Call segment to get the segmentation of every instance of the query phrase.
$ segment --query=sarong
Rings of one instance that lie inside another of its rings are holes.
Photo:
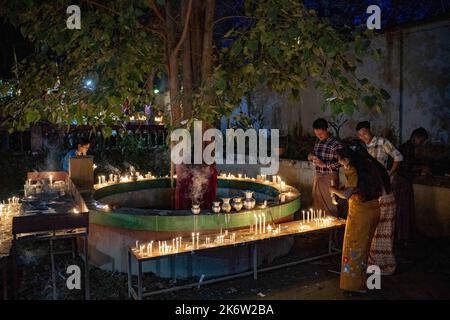
[[[383,196],[379,198],[380,208],[380,218],[372,242],[369,255],[368,265],[375,265],[379,267],[382,274],[386,275],[390,275],[394,273],[396,268],[396,261],[394,253],[394,240],[396,208],[395,198],[393,194]]]
[[[380,208],[378,199],[365,202],[360,202],[354,194],[349,201],[349,211],[346,224],[343,247],[340,281],[340,288],[349,291],[359,291],[367,289],[366,282],[367,275],[366,273],[368,256],[373,236],[380,217]]]
[[[325,213],[336,217],[338,213],[337,210],[337,206],[333,205],[329,189],[331,180],[335,180],[335,186],[338,187],[339,181],[339,177],[337,172],[330,173],[326,174],[316,172],[314,177],[312,193],[313,205],[313,209],[320,209],[325,210]]]

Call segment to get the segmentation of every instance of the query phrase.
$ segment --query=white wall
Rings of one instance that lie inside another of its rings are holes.
[[[363,120],[368,120],[372,122],[375,133],[390,137],[395,135],[394,142],[399,135],[402,126],[402,141],[406,141],[409,137],[412,130],[420,126],[424,127],[430,132],[432,142],[449,144],[450,116],[450,43],[449,39],[450,29],[450,21],[443,21],[416,27],[403,29],[403,63],[400,69],[401,40],[399,32],[384,33],[373,40],[373,46],[382,49],[382,57],[380,61],[375,61],[371,58],[365,59],[363,65],[356,71],[359,77],[366,77],[374,83],[383,87],[391,95],[391,99],[384,105],[382,114],[364,108],[354,114],[341,131],[341,137],[354,137],[356,123]],[[266,128],[278,128],[293,134],[305,134],[311,131],[312,122],[319,117],[330,117],[330,110],[322,111],[323,99],[320,92],[313,89],[302,90],[300,102],[291,102],[287,99],[269,91],[265,88],[261,88],[256,92],[254,101],[257,111],[264,113],[266,120]],[[400,115],[400,78],[403,82],[402,107],[402,121]]]

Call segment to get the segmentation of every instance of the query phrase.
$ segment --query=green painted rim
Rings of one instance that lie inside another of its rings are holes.
[[[266,223],[289,217],[300,209],[300,193],[294,188],[289,186],[289,191],[293,192],[294,196],[284,203],[262,209],[257,208],[250,210],[243,210],[239,212],[226,214],[222,213],[218,214],[182,215],[133,215],[121,213],[99,211],[94,208],[90,210],[90,222],[94,224],[127,229],[149,231],[182,232],[208,230],[214,230],[222,228],[242,228],[250,225],[254,220],[254,214],[265,212],[266,218]],[[98,200],[109,195],[125,192],[135,191],[150,188],[170,188],[170,178],[156,179],[117,184],[108,186],[95,191],[93,199]],[[218,178],[218,188],[231,188],[252,191],[265,194],[274,197],[278,196],[279,192],[275,187],[254,181],[249,181],[226,179]]]

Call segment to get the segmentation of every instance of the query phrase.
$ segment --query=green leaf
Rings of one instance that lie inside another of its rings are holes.
[[[371,109],[374,107],[377,101],[377,100],[376,96],[364,96],[363,99],[363,101],[368,108]]]
[[[231,56],[236,56],[240,54],[242,50],[242,44],[240,42],[236,42],[232,47],[231,52]]]
[[[112,128],[108,127],[104,127],[100,130],[102,131],[102,135],[106,138],[110,137],[112,134]]]
[[[380,92],[381,94],[383,99],[387,100],[390,99],[391,96],[390,95],[387,91],[382,88],[381,87]]]
[[[226,88],[226,82],[224,78],[220,78],[217,82],[217,88],[222,91],[224,91]]]
[[[254,73],[255,69],[253,65],[253,64],[252,65],[251,63],[246,65],[242,68],[242,72],[247,75],[250,74]]]
[[[256,40],[250,40],[246,42],[246,47],[253,53],[255,53],[258,49],[258,43],[260,43]]]

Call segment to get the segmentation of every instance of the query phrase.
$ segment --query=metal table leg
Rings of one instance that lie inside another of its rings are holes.
[[[53,300],[55,300],[57,299],[56,288],[56,280],[54,256],[53,244],[53,240],[51,238],[50,240],[50,249],[51,263],[52,281],[53,296]]]
[[[253,247],[253,274],[254,280],[257,280],[257,266],[258,262],[257,255],[257,242],[254,242]]]
[[[12,244],[12,260],[13,280],[13,296],[14,300],[18,300],[18,289],[19,281],[18,277],[17,258],[17,240],[15,234],[14,237]]]
[[[131,254],[130,250],[127,250],[127,268],[128,292],[128,297],[131,298],[132,280],[132,265]]]
[[[143,289],[142,268],[142,263],[139,259],[138,261],[138,300],[142,300],[143,296]]]
[[[329,238],[328,249],[328,253],[331,253],[332,251],[333,234],[333,229],[332,228],[329,232]]]
[[[8,282],[7,273],[7,259],[5,258],[4,257],[2,265],[3,271],[3,300],[8,300],[7,289]]]
[[[173,282],[175,283],[177,282],[176,273],[176,255],[173,255],[171,258],[171,270]]]
[[[76,239],[75,237],[71,239],[72,251],[72,261],[75,265],[76,251]]]
[[[88,241],[88,236],[87,234],[84,238],[84,242],[85,262],[85,299],[88,300],[90,299],[90,280],[89,282],[90,276],[89,260]]]

